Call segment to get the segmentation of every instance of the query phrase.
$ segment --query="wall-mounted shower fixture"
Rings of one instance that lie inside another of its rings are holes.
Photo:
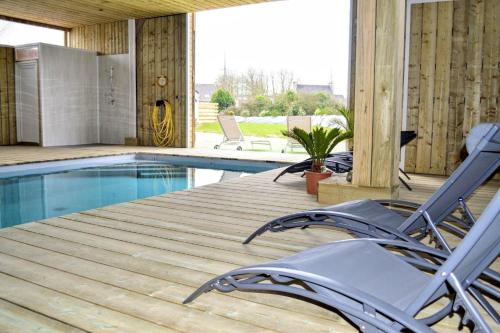
[[[109,69],[105,69],[105,75],[106,73],[109,83],[109,87],[105,93],[105,97],[106,103],[112,106],[114,106],[116,101],[115,94],[114,73],[114,67],[110,65]]]

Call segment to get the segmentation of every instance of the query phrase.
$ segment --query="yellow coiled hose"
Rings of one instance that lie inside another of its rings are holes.
[[[151,124],[153,131],[153,143],[158,147],[165,147],[169,146],[173,143],[174,139],[173,116],[172,108],[169,102],[165,100],[157,102],[152,111],[151,118]],[[162,104],[164,107],[164,113],[161,112],[161,108]]]

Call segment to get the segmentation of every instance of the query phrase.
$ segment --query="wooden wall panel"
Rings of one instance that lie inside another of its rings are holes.
[[[436,43],[437,21],[437,2],[424,5],[423,10],[422,35],[420,78],[419,88],[420,96],[417,133],[418,134],[415,171],[420,173],[429,170],[430,166],[432,135],[433,109],[434,93],[434,84],[436,57]]]
[[[195,52],[196,30],[196,13],[191,14],[191,18],[189,26],[190,31],[189,32],[190,38],[188,42],[188,55],[190,60],[189,63],[189,75],[190,95],[188,100],[190,104],[190,109],[188,122],[190,123],[189,129],[190,131],[190,142],[188,143],[188,147],[195,147],[196,135],[195,127],[196,129],[195,104],[196,106],[195,97],[196,84],[195,75]]]
[[[128,22],[126,21],[121,21],[77,27],[73,28],[68,32],[67,39],[67,46],[95,51],[101,54],[117,54],[128,53]]]
[[[451,55],[451,43],[453,16],[453,2],[440,2],[438,6],[436,42],[436,53],[434,87],[434,99],[432,129],[432,140],[430,162],[430,168],[432,173],[441,174],[445,174],[447,149],[447,128],[449,108],[449,83]]]
[[[480,108],[481,86],[482,76],[481,78],[483,37],[484,27],[484,2],[482,1],[471,1],[469,8],[468,35],[466,56],[465,87],[465,110],[463,127],[464,133],[465,137],[474,125],[480,122]]]
[[[407,128],[418,128],[419,110],[419,106],[420,67],[421,45],[422,15],[423,8],[421,4],[412,6],[411,18],[410,45],[409,67],[408,90],[408,97],[407,124]],[[415,171],[417,146],[417,141],[413,139],[406,147],[406,162],[405,169],[408,170]]]
[[[486,0],[485,5],[488,10],[485,10],[484,23],[485,28],[484,32],[483,49],[483,60],[481,96],[480,100],[481,108],[481,121],[492,122],[500,121],[500,114],[498,102],[499,83],[500,77],[499,64],[500,42],[500,12],[500,3],[496,0]]]
[[[454,1],[452,44],[452,53],[450,71],[450,96],[448,122],[447,151],[446,174],[450,175],[460,160],[460,147],[462,146],[463,132],[463,119],[465,112],[464,94],[465,90],[465,53],[467,42],[467,20],[468,18],[465,1]]]
[[[14,57],[14,48],[6,47],[0,47],[0,145],[13,145],[17,143],[16,122],[15,93]]]
[[[410,46],[407,124],[407,129],[417,131],[419,138],[406,149],[405,171],[449,176],[459,164],[466,137],[472,127],[480,122],[497,121],[500,117],[498,108],[499,98],[498,82],[500,54],[499,50],[500,36],[499,4],[497,0],[457,0],[452,2],[430,3],[412,7],[412,17]]]
[[[173,147],[186,147],[186,127],[187,79],[187,14],[181,14],[150,19],[138,20],[136,26],[137,42],[137,108],[138,144],[148,146],[153,145],[152,136],[151,120],[150,115],[156,100],[166,99],[173,106],[175,138]],[[163,88],[156,84],[157,78],[163,75],[167,77],[167,85]]]

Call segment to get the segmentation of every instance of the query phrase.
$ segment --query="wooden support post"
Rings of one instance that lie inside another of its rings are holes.
[[[319,195],[320,202],[337,202],[359,198],[382,197],[397,197],[402,102],[405,13],[405,1],[379,0],[357,0],[355,96],[355,127],[353,180],[352,184],[341,184],[333,179],[320,184]],[[341,186],[343,195],[336,195],[332,188]]]
[[[360,0],[358,4],[358,27],[356,61],[357,65],[356,78],[355,123],[353,184],[359,186],[384,188],[391,189],[397,185],[399,154],[401,108],[402,98],[404,31],[405,5],[403,1],[377,0]]]

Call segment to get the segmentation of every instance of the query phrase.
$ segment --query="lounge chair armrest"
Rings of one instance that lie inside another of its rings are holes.
[[[278,279],[282,278],[285,282],[291,279],[305,282],[315,290],[314,286],[327,289],[336,292],[352,299],[362,304],[367,305],[373,308],[378,312],[383,314],[393,319],[406,327],[419,332],[434,332],[424,324],[411,316],[407,313],[398,309],[392,305],[362,291],[358,288],[347,286],[339,282],[326,277],[311,273],[293,269],[271,266],[260,265],[244,268],[238,269],[225,275],[230,277],[231,284],[235,286],[238,282],[234,280],[234,276],[239,275],[248,276],[265,274],[274,279]],[[331,304],[336,300],[328,299],[326,296],[318,294],[319,297],[309,297],[329,306],[338,307],[338,304]],[[276,291],[285,291],[289,290],[294,293],[303,297],[302,292],[313,293],[300,288],[288,286],[282,289],[276,288]],[[236,288],[242,290],[246,289],[253,290],[251,284],[247,285],[243,282]],[[269,291],[274,289],[272,284],[267,284]]]
[[[412,202],[408,201],[401,200],[383,199],[376,199],[378,200],[373,200],[381,204],[395,205],[398,206],[406,208],[416,209],[420,207],[421,205],[421,203]]]
[[[365,239],[381,245],[386,245],[404,249],[411,250],[428,254],[436,258],[441,259],[446,259],[449,255],[447,252],[434,249],[426,246],[416,242],[409,242],[393,240],[385,239],[368,238],[370,239]]]
[[[291,216],[295,215],[300,216],[300,214],[316,215],[332,217],[342,218],[367,225],[393,235],[403,240],[410,242],[417,242],[413,238],[395,229],[386,227],[381,225],[378,225],[364,218],[357,215],[346,213],[333,211],[323,210],[312,210],[306,211],[301,213],[289,215]]]
[[[418,209],[421,205],[420,203],[413,202],[401,200],[383,199],[376,199],[378,200],[373,200],[381,204],[386,205],[392,205],[397,206],[408,209],[414,210]],[[448,215],[448,216],[443,219],[452,222],[463,222],[461,219],[451,214]]]

